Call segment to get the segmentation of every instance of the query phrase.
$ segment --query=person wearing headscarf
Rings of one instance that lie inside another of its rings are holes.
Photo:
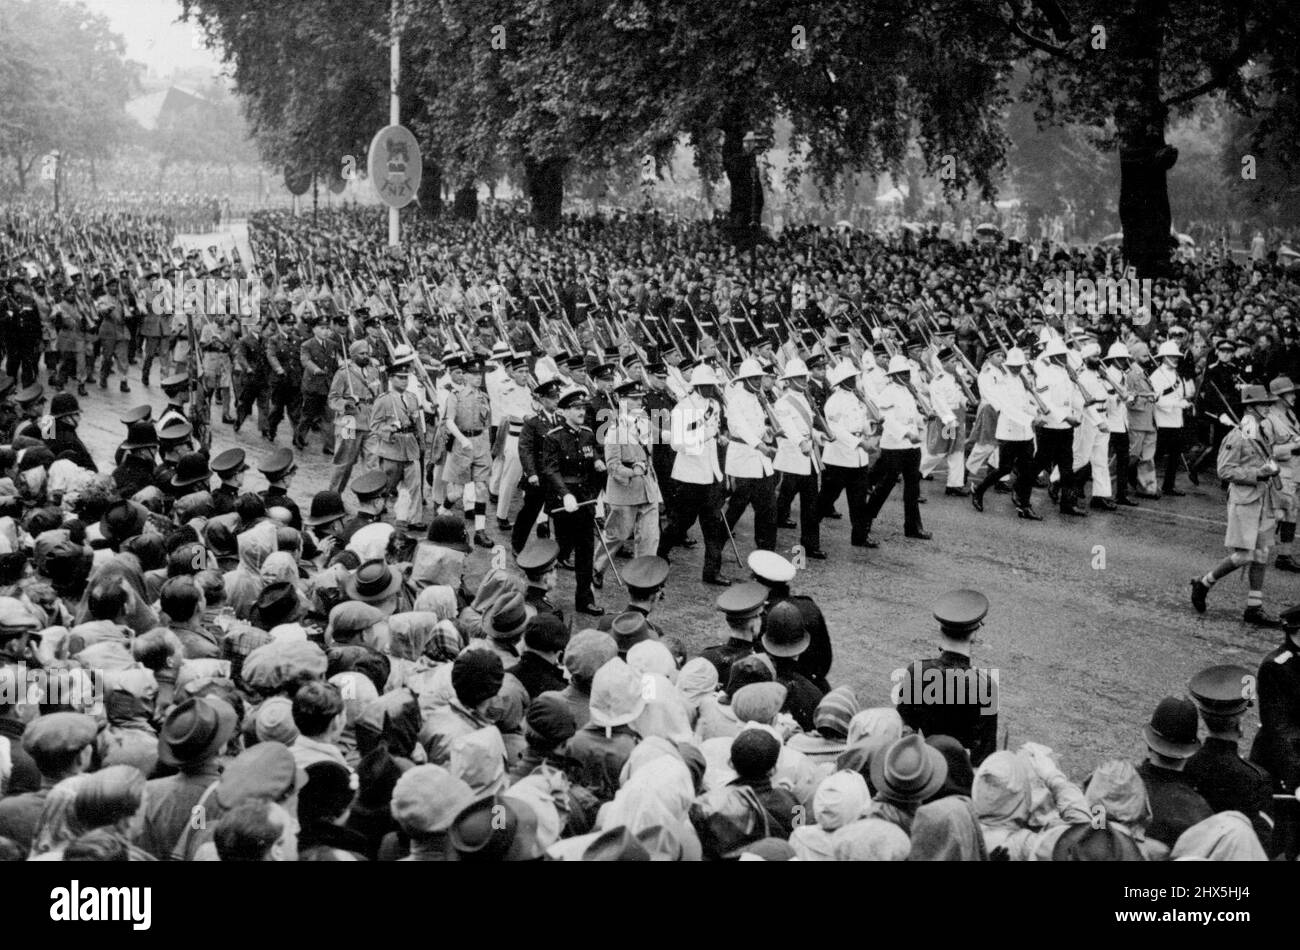
[[[343,699],[345,720],[342,731],[336,740],[336,744],[343,753],[345,761],[349,769],[356,770],[362,756],[357,748],[356,723],[366,705],[377,698],[379,693],[373,682],[364,674],[353,671],[345,671],[334,674],[327,681],[338,689]]]
[[[440,665],[453,661],[463,647],[459,632],[451,621],[439,619],[435,612],[423,610],[391,614],[387,621],[389,639],[387,652],[392,665],[387,690],[404,686]]]
[[[1225,811],[1213,815],[1192,826],[1181,834],[1170,853],[1171,860],[1250,861],[1268,861],[1267,856],[1249,819],[1240,811]]]
[[[908,859],[911,845],[907,834],[893,823],[874,817],[867,817],[853,822],[837,830],[831,837],[833,861],[904,861]]]
[[[790,737],[786,747],[799,751],[827,775],[834,771],[836,760],[847,748],[848,732],[853,718],[858,712],[857,699],[849,686],[841,686],[824,695],[818,705],[814,717],[814,730],[810,732],[800,732]]]
[[[900,715],[893,706],[888,707],[873,707],[859,711],[850,721],[847,736],[847,745],[852,746],[867,738],[881,737],[889,743],[902,737],[905,728]]]
[[[731,666],[726,690],[715,698],[707,697],[701,701],[695,727],[695,736],[697,743],[720,737],[733,737],[739,733],[742,723],[733,706],[735,695],[743,688],[752,684],[773,684],[775,673],[766,657],[761,655],[753,655],[736,660]]]
[[[1095,814],[1099,811],[1104,811],[1106,827],[1129,837],[1146,860],[1163,860],[1168,857],[1170,848],[1167,844],[1146,836],[1145,832],[1152,819],[1152,811],[1146,787],[1132,762],[1117,759],[1104,762],[1094,771],[1085,784],[1085,796],[1091,811]]]
[[[276,528],[273,522],[263,521],[236,536],[239,555],[239,565],[225,576],[226,603],[234,612],[237,619],[248,620],[265,585],[261,575],[261,569],[264,562],[276,549]]]
[[[439,621],[455,622],[459,611],[455,590],[451,587],[444,585],[431,585],[420,590],[413,605],[413,610],[417,612],[432,612]]]
[[[1057,825],[1090,822],[1091,816],[1087,802],[1081,790],[1064,775],[1050,756],[1050,750],[1035,743],[1027,743],[1016,752],[1004,750],[993,753],[977,769],[973,783],[972,800],[984,834],[986,846],[992,860],[1050,860],[1053,848],[1063,830]],[[1035,775],[1045,784],[1059,818],[1041,828],[1030,824]]]
[[[918,808],[913,818],[910,837],[911,845],[909,861],[987,861],[988,857],[981,828],[970,798],[952,794],[934,799]]]
[[[491,606],[504,594],[515,592],[523,595],[525,585],[523,579],[502,569],[493,568],[484,576],[470,605],[463,609],[457,619],[457,625],[466,641],[484,636],[482,626],[483,620]]]
[[[86,589],[75,612],[74,623],[81,624],[94,620],[88,605],[89,592],[102,583],[125,582],[128,586],[127,602],[121,621],[138,636],[158,626],[158,616],[150,606],[139,561],[132,554],[116,554],[94,568],[87,582]]]
[[[870,793],[865,779],[860,773],[851,771],[836,771],[822,780],[814,794],[812,811],[815,823],[798,825],[790,835],[789,842],[799,860],[816,861],[835,861],[833,850],[833,833],[858,820],[866,814],[870,804]]]
[[[703,657],[697,657],[686,662],[679,671],[676,684],[679,692],[687,705],[693,729],[698,720],[702,703],[708,701],[716,703],[716,695],[719,689],[719,678],[716,666]]]
[[[665,829],[675,840],[681,852],[680,861],[697,861],[702,859],[702,848],[697,834],[689,819],[690,806],[695,797],[694,788],[688,768],[679,756],[661,754],[637,768],[616,794],[612,801],[601,807],[597,822],[599,829],[605,830],[622,826],[637,835],[655,828]]]
[[[108,725],[97,737],[98,759],[102,766],[121,764],[136,766],[145,776],[151,775],[158,760],[158,738],[152,722],[155,712],[154,703],[158,689],[154,674],[149,670],[138,666],[130,669],[109,671],[104,674],[105,708]]]

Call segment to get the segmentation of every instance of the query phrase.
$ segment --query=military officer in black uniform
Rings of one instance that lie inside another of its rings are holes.
[[[746,562],[755,580],[768,589],[767,609],[778,602],[787,601],[798,607],[811,643],[799,656],[798,663],[799,671],[825,693],[830,689],[827,678],[833,662],[833,650],[825,617],[816,602],[810,596],[793,594],[789,586],[796,574],[796,569],[790,561],[775,552],[760,549],[751,553]],[[766,610],[763,630],[766,630]]]
[[[533,608],[538,615],[550,614],[563,621],[563,611],[549,599],[550,592],[554,590],[557,582],[556,563],[560,548],[554,540],[543,539],[530,544],[517,555],[516,562],[526,579],[525,605]]]
[[[719,595],[715,602],[717,609],[724,613],[729,635],[724,643],[705,648],[700,655],[711,663],[717,669],[720,683],[725,685],[729,678],[732,665],[737,661],[755,652],[755,641],[760,635],[769,588],[756,582],[747,582],[734,585]]]
[[[587,394],[576,390],[565,394],[557,403],[563,421],[545,434],[542,455],[542,481],[548,493],[548,505],[555,520],[557,539],[560,545],[573,551],[576,577],[575,608],[582,613],[598,617],[605,612],[595,602],[592,594],[595,518],[595,500],[604,482],[605,465],[600,456],[594,432],[585,425]]]
[[[546,433],[559,424],[556,408],[563,383],[557,378],[539,384],[533,392],[540,409],[536,414],[526,417],[520,431],[518,447],[523,493],[523,502],[512,530],[511,544],[516,556],[525,549],[532,528],[544,506],[546,491],[542,478],[542,447]],[[543,521],[538,527],[538,538],[549,537],[549,522]]]
[[[379,469],[373,469],[355,477],[349,486],[357,499],[358,504],[356,514],[350,518],[346,519],[340,531],[345,543],[361,528],[380,521],[386,510],[387,476]]]
[[[651,455],[658,483],[664,498],[660,513],[670,510],[672,485],[671,474],[676,455],[669,439],[662,434],[670,428],[669,422],[671,413],[677,401],[667,383],[667,364],[660,360],[652,360],[646,363],[646,391],[643,402],[645,411],[651,423],[652,441]]]
[[[1264,768],[1240,758],[1237,746],[1242,736],[1242,720],[1254,694],[1254,676],[1247,668],[1231,665],[1219,665],[1203,670],[1190,680],[1188,691],[1208,732],[1199,749],[1187,761],[1182,772],[1215,812],[1238,810],[1250,819],[1266,852],[1270,852],[1273,827],[1272,779]]]
[[[232,448],[219,453],[210,464],[211,469],[220,479],[220,484],[212,491],[214,515],[226,514],[235,511],[235,502],[242,490],[244,479],[244,474],[248,469],[245,450],[241,448]]]
[[[1281,612],[1280,618],[1284,626],[1283,643],[1264,657],[1257,674],[1256,685],[1261,726],[1252,745],[1249,760],[1265,768],[1272,777],[1275,793],[1293,796],[1300,787],[1300,604]],[[1277,823],[1274,830],[1274,849],[1285,854],[1288,860],[1294,860],[1300,851],[1300,802],[1289,801],[1277,805]]]
[[[997,681],[989,672],[971,666],[971,637],[982,625],[989,608],[987,597],[977,591],[962,588],[943,595],[935,605],[933,614],[940,626],[940,657],[911,662],[893,688],[893,698],[904,724],[925,736],[948,735],[959,741],[970,753],[973,764],[977,766],[996,749],[997,721]],[[937,691],[940,702],[933,701]]]
[[[299,506],[288,494],[288,490],[297,468],[293,450],[286,448],[280,448],[273,452],[258,469],[268,481],[268,487],[259,494],[262,498],[268,511],[277,506],[286,509],[290,515],[289,526],[301,531],[303,522]]]

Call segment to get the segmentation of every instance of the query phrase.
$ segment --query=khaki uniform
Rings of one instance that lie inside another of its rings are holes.
[[[423,512],[423,475],[419,464],[424,434],[424,419],[418,399],[409,392],[389,391],[376,398],[371,411],[369,430],[369,446],[388,479],[388,494],[398,493],[394,511],[396,522],[400,525],[419,523]]]
[[[484,390],[462,385],[449,395],[446,406],[446,415],[469,441],[469,447],[463,447],[458,439],[453,438],[444,469],[444,478],[447,484],[447,502],[454,504],[463,496],[465,483],[473,482],[476,503],[485,505],[488,500],[488,481],[491,464],[491,437],[489,400]]]

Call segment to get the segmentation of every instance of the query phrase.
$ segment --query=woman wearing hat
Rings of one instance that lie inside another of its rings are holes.
[[[1273,431],[1265,425],[1268,409],[1277,399],[1262,386],[1249,384],[1242,391],[1244,414],[1240,422],[1225,438],[1219,454],[1218,469],[1220,477],[1230,482],[1227,506],[1228,521],[1224,544],[1233,552],[1204,575],[1191,581],[1191,600],[1198,613],[1205,613],[1208,593],[1218,581],[1242,567],[1247,567],[1249,584],[1244,622],[1263,627],[1280,627],[1281,622],[1263,609],[1263,585],[1279,507],[1285,510],[1278,458],[1279,453],[1290,454],[1292,444],[1278,445],[1269,441]]]

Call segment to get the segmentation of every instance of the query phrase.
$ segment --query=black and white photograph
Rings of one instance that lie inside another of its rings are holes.
[[[1229,941],[1287,909],[1273,872],[1236,863],[1297,861],[1300,839],[1300,6],[1276,0],[0,0],[0,857],[31,890],[6,916],[169,936],[194,920],[167,914],[222,914],[235,882],[264,880],[214,863],[395,862],[373,880],[416,913],[431,880],[402,873],[401,862],[1089,862],[1101,868],[990,868],[973,878],[988,910],[1080,892],[1079,927],[1175,936],[1193,925]],[[874,906],[934,914],[925,890],[963,886],[937,868],[871,873]],[[278,870],[265,884],[328,893],[357,870]],[[720,909],[753,889],[714,871]],[[435,886],[480,890],[488,878],[449,871]],[[1179,862],[1234,862],[1208,874]],[[114,865],[67,872],[51,861]]]

